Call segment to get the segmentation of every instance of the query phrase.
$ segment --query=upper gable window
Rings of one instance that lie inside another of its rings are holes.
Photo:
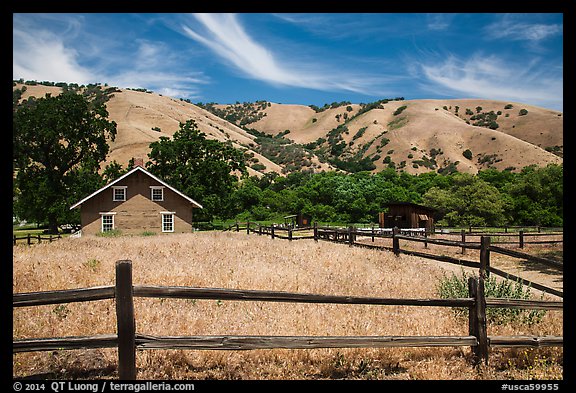
[[[163,190],[164,192],[164,186],[150,186],[151,194],[151,200],[154,201],[163,201],[164,199],[164,195]]]
[[[126,201],[126,192],[127,186],[114,186],[112,187],[113,191],[113,201]]]

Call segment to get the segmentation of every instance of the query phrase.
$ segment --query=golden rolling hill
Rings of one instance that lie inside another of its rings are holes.
[[[171,137],[179,128],[179,124],[189,119],[195,120],[200,130],[210,138],[230,142],[236,147],[245,151],[251,176],[273,171],[280,173],[306,170],[317,171],[348,167],[342,163],[360,161],[371,163],[376,171],[391,167],[411,173],[451,170],[472,173],[487,167],[518,170],[525,166],[535,164],[541,166],[551,163],[562,163],[563,145],[563,113],[520,103],[477,99],[417,100],[386,100],[378,105],[350,104],[335,105],[324,110],[307,106],[270,103],[265,101],[230,105],[197,105],[151,92],[117,89],[106,104],[110,119],[117,123],[117,135],[111,146],[107,162],[115,160],[125,166],[131,157],[147,157],[150,143],[164,136]],[[28,85],[22,97],[43,97],[46,93],[57,94],[62,90],[56,86]],[[15,83],[14,89],[24,86]]]

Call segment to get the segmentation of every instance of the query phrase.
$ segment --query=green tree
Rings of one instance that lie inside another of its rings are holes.
[[[199,214],[201,219],[211,220],[214,216],[227,217],[233,214],[230,198],[238,183],[238,175],[247,176],[247,171],[243,152],[235,148],[231,144],[208,139],[204,133],[199,130],[196,123],[191,119],[184,123],[180,123],[180,129],[174,133],[173,138],[162,137],[157,141],[150,144],[149,161],[145,164],[148,170],[203,205],[204,209]]]
[[[426,205],[437,209],[443,216],[444,223],[450,226],[469,225],[482,225],[499,226],[506,223],[504,214],[505,210],[505,200],[501,195],[497,188],[491,185],[485,181],[473,175],[461,173],[457,173],[452,176],[453,183],[448,189],[441,189],[437,187],[432,187],[423,195],[423,199]]]
[[[44,98],[36,99],[32,98],[13,105],[13,148],[14,212],[19,218],[38,223],[47,223],[51,233],[57,233],[59,224],[79,222],[78,214],[69,211],[69,206],[101,184],[102,179],[98,173],[101,163],[109,152],[108,139],[114,140],[116,133],[116,123],[107,119],[108,113],[103,102],[95,103],[82,96],[72,92],[67,92],[54,97],[47,93]]]
[[[550,164],[543,168],[539,168],[533,165],[524,168],[520,173],[516,175],[516,181],[508,183],[501,188],[510,196],[512,203],[511,213],[516,223],[520,225],[528,225],[563,226],[563,165]]]

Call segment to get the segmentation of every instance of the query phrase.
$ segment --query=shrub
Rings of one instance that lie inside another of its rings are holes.
[[[530,287],[524,287],[520,280],[514,281],[507,279],[503,279],[498,282],[495,276],[492,275],[484,281],[484,291],[486,297],[514,299],[531,299]],[[489,308],[486,309],[487,321],[500,325],[513,322],[518,322],[528,324],[540,322],[546,311],[544,310],[530,310],[503,308]],[[467,273],[461,268],[461,277],[453,273],[451,277],[444,275],[437,286],[437,291],[440,297],[445,298],[464,298],[469,297],[468,286],[468,279],[477,275]],[[453,309],[457,315],[466,316],[468,312],[468,308],[457,307]]]
[[[103,237],[117,237],[122,235],[122,231],[119,229],[115,229],[108,231],[104,232],[100,232],[96,234],[96,236]]]
[[[466,149],[462,154],[464,157],[470,160],[472,159],[473,155],[470,149]]]
[[[506,105],[505,105],[504,109],[512,109],[513,107],[513,105],[512,104],[508,104]]]
[[[399,107],[394,111],[393,115],[396,115],[394,116],[401,114],[407,107],[408,106],[404,105]]]
[[[519,112],[519,116],[523,116],[527,114],[529,112],[525,109],[521,109]]]

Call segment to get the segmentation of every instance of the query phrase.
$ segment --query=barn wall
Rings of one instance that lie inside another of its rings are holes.
[[[395,226],[395,224],[400,228],[420,228],[419,214],[423,214],[427,215],[429,219],[426,223],[426,229],[431,230],[434,224],[433,223],[432,211],[426,208],[412,205],[391,205],[387,213],[384,213],[384,218],[383,227],[390,228]],[[404,220],[393,220],[395,216],[400,216],[404,217]]]
[[[168,188],[164,188],[164,201],[151,201],[151,195],[150,186],[161,186],[161,184],[140,171],[136,171],[114,186],[127,186],[126,193],[126,201],[117,202],[113,201],[113,189],[111,188],[105,190],[86,201],[81,206],[81,221],[83,234],[95,234],[101,232],[101,212],[116,212],[114,219],[115,229],[119,229],[124,233],[140,233],[147,231],[158,233],[162,233],[162,216],[159,212],[166,211],[175,212],[174,223],[174,232],[192,232],[192,204]]]

